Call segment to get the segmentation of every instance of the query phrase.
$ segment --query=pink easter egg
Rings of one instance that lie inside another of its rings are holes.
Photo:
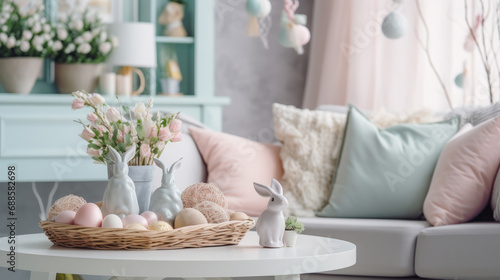
[[[76,212],[68,210],[65,210],[58,214],[55,218],[55,222],[59,223],[72,224],[73,224],[75,218]]]
[[[311,36],[310,32],[308,28],[302,25],[296,24],[294,27],[294,31],[296,36],[297,36],[299,42],[302,46],[307,44],[310,40]]]
[[[87,203],[80,207],[76,213],[74,220],[74,224],[76,225],[92,227],[100,227],[103,219],[102,213],[100,209],[96,204],[92,203]]]
[[[142,216],[137,214],[132,214],[127,216],[122,219],[123,224],[123,228],[126,228],[128,225],[136,223],[141,225],[147,228],[148,226],[148,222],[145,217]]]
[[[147,220],[148,224],[149,225],[153,223],[158,221],[158,217],[157,217],[156,213],[155,213],[151,211],[146,211],[141,214],[142,218],[143,217]]]

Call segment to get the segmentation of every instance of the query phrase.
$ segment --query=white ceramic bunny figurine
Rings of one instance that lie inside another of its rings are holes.
[[[114,148],[109,147],[109,153],[110,159],[114,162],[113,171],[113,175],[109,180],[108,184],[103,197],[103,203],[101,209],[103,216],[110,214],[118,215],[121,218],[131,214],[139,214],[139,207],[134,183],[128,175],[128,162],[134,157],[136,150],[135,143],[132,148],[125,152],[122,157]]]
[[[264,247],[275,248],[283,247],[283,237],[285,229],[285,221],[283,211],[288,206],[288,202],[286,198],[283,194],[283,188],[277,180],[273,179],[270,187],[256,183],[254,183],[254,187],[258,194],[264,197],[268,197],[270,198],[266,209],[259,217],[256,224],[256,230],[259,236],[259,244]]]
[[[162,185],[154,191],[151,197],[151,201],[149,210],[157,214],[159,220],[169,222],[172,226],[176,216],[183,208],[183,204],[181,198],[181,193],[178,187],[176,186],[174,178],[174,172],[180,168],[181,164],[182,158],[172,164],[169,170],[166,165],[161,160],[154,158],[155,164],[163,170]]]

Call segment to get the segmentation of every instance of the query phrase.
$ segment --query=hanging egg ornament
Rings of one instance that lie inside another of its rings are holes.
[[[281,28],[279,33],[278,36],[278,40],[281,45],[286,48],[292,48],[293,46],[293,45],[289,38],[288,31],[286,27],[282,28]]]
[[[260,0],[260,9],[257,16],[259,18],[263,18],[269,15],[271,11],[272,8],[271,3],[269,0]]]
[[[405,16],[401,14],[401,13],[397,11],[394,11],[387,15],[383,21],[382,25],[382,29],[383,33],[387,38],[392,39],[399,39],[405,34],[408,27],[408,22]]]
[[[458,86],[459,88],[463,88],[463,73],[461,73],[457,75],[454,81],[457,87]]]
[[[294,32],[299,44],[303,46],[307,44],[310,40],[311,36],[309,29],[303,25],[295,24],[294,28]]]
[[[247,0],[245,6],[246,12],[255,17],[259,17],[258,16],[261,10],[261,0]]]

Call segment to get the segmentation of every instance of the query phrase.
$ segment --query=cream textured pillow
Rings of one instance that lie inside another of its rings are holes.
[[[284,172],[281,182],[284,188],[284,193],[289,202],[286,214],[306,217],[315,215],[315,213],[323,208],[327,202],[331,192],[330,188],[333,176],[336,170],[339,153],[345,127],[346,115],[337,113],[299,109],[292,106],[274,104],[273,109],[275,128],[275,137],[283,143],[280,155],[282,160]],[[386,128],[399,123],[420,123],[437,121],[432,112],[428,111],[420,111],[407,115],[401,115],[397,116],[383,111],[371,115],[370,120],[380,128]]]

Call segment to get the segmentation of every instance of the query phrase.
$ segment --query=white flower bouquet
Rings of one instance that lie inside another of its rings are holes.
[[[153,105],[153,100],[151,97],[148,105],[141,103],[137,103],[133,109],[120,105],[119,109],[106,105],[104,97],[96,93],[92,94],[80,91],[72,93],[75,98],[72,104],[72,110],[80,109],[86,106],[94,110],[87,115],[88,124],[78,120],[84,127],[80,136],[88,142],[87,153],[98,163],[102,163],[106,164],[111,163],[108,158],[109,148],[110,146],[123,153],[129,149],[135,144],[139,147],[134,158],[128,163],[130,166],[153,165],[153,158],[159,158],[168,142],[178,142],[182,140],[182,132],[181,134],[182,121],[178,119],[179,113],[165,116],[159,112],[154,115],[149,112]]]
[[[55,34],[52,26],[43,15],[44,7],[40,2],[26,4],[21,7],[14,1],[10,0],[4,0],[0,2],[0,57],[49,57],[55,55],[55,53],[62,49],[62,43],[54,38]]]
[[[60,14],[56,34],[57,39],[62,42],[62,50],[55,55],[54,60],[58,63],[101,63],[105,61],[111,53],[113,49],[118,46],[118,38],[108,35],[99,17],[93,12],[87,9],[82,13],[72,12],[69,16],[65,14]]]

